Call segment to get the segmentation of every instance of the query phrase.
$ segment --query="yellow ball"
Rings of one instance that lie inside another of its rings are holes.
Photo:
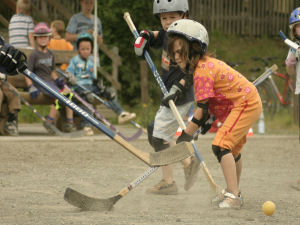
[[[275,209],[275,204],[271,201],[268,201],[264,202],[264,203],[262,207],[262,209],[265,215],[270,216],[274,213]]]

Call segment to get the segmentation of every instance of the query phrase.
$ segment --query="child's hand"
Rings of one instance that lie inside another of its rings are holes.
[[[40,92],[35,86],[31,85],[30,84],[29,89],[30,97],[33,99],[39,98],[37,97],[39,96]]]
[[[167,94],[163,97],[162,102],[165,106],[169,106],[169,101],[172,100],[175,102],[182,93],[184,88],[179,82],[178,85],[174,84],[171,88],[168,94]]]
[[[61,89],[62,88],[64,88],[65,82],[64,84],[64,79],[60,77],[56,79],[55,82],[57,86],[57,87]]]
[[[142,30],[140,33],[140,37],[138,37],[135,41],[134,46],[135,54],[138,56],[143,56],[144,52],[149,50],[150,42],[154,37],[154,35],[152,31]]]
[[[71,84],[72,86],[77,85],[77,81],[76,77],[72,74],[67,72],[66,74],[67,76],[67,82]]]
[[[10,75],[16,75],[17,73],[17,69],[21,72],[25,70],[27,68],[26,59],[27,59],[25,54],[12,46],[3,44],[5,45],[0,45],[0,66],[5,68],[6,73]]]

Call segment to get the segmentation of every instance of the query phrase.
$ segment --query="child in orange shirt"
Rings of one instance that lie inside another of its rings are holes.
[[[52,37],[47,47],[50,49],[57,50],[73,50],[73,45],[69,42],[67,41],[63,38],[65,34],[65,25],[63,21],[61,20],[56,20],[51,23]],[[67,63],[60,65],[60,69],[64,71],[65,71],[68,65]]]
[[[195,99],[197,103],[197,107],[194,113],[194,117],[179,137],[177,143],[184,141],[191,141],[194,134],[208,119],[212,115],[219,119],[223,124],[217,132],[212,144],[212,148],[222,168],[227,186],[213,201],[218,203],[219,208],[241,208],[243,201],[239,189],[239,184],[242,168],[241,151],[246,141],[247,134],[249,129],[258,118],[262,110],[261,100],[255,86],[242,75],[222,61],[211,57],[206,54],[208,43],[208,34],[204,26],[194,20],[182,19],[173,23],[168,30],[169,37],[168,50],[170,56],[184,72],[193,76]]]

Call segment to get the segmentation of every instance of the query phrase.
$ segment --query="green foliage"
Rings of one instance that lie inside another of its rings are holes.
[[[41,121],[38,116],[33,113],[27,106],[23,105],[22,106],[21,110],[18,114],[18,119],[20,123],[24,122],[28,123],[32,123],[36,122]],[[33,106],[41,115],[46,116],[47,116],[50,109],[50,106],[38,105],[34,106]]]

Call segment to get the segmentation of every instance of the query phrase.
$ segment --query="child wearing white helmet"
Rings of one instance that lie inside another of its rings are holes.
[[[296,95],[298,95],[298,102],[299,128],[300,126],[300,62],[299,64],[300,56],[300,50],[295,51],[295,50],[291,48],[288,53],[285,63],[286,63],[286,70],[288,74],[292,76],[296,76],[295,96]],[[294,9],[291,14],[289,20],[290,34],[291,40],[295,41],[299,46],[300,44],[300,7]],[[300,179],[299,179],[294,186],[296,189],[300,190]]]
[[[28,64],[28,69],[36,74],[45,81],[50,86],[54,89],[62,93],[69,96],[69,91],[64,88],[64,79],[58,76],[55,71],[55,62],[53,53],[46,47],[49,43],[51,34],[52,34],[51,30],[46,23],[42,22],[37,24],[34,28],[34,34],[35,42],[36,46],[29,57]],[[32,99],[37,99],[41,92],[45,95],[54,98],[47,91],[38,86],[36,87],[33,83],[29,78],[25,77],[26,84],[27,84],[30,95]],[[66,122],[64,125],[64,131],[69,132],[76,130],[73,121],[73,112],[70,108],[66,107]],[[57,111],[58,106],[59,108],[58,101],[54,100],[53,104],[51,105],[49,113],[47,117],[48,122],[54,124]],[[53,133],[52,129],[48,127],[47,123],[44,123],[45,128],[50,132],[48,133]]]
[[[197,105],[194,115],[187,127],[177,139],[177,143],[184,141],[191,141],[196,130],[205,123],[207,117],[213,115],[224,124],[219,128],[212,143],[212,149],[222,167],[227,186],[213,201],[221,208],[241,208],[243,201],[239,189],[239,184],[242,167],[241,150],[246,141],[247,134],[249,129],[258,118],[262,110],[261,100],[255,86],[242,75],[222,61],[212,57],[206,53],[209,42],[207,31],[203,25],[195,21],[186,19],[182,19],[175,22],[169,27],[168,32],[169,37],[168,50],[171,59],[175,60],[183,72],[187,74],[193,74],[193,79],[195,98]]]
[[[170,61],[167,51],[167,46],[168,40],[166,32],[172,22],[188,17],[188,12],[189,8],[187,0],[154,0],[153,7],[153,14],[160,17],[162,28],[160,31],[154,31],[144,30],[140,32],[140,37],[135,40],[134,49],[137,56],[143,56],[144,52],[151,47],[163,49],[161,63],[162,71],[161,76],[169,94],[165,97],[173,97],[177,108],[182,117],[186,117],[189,111],[193,106],[194,97],[192,85],[192,80],[190,76],[186,76],[178,67],[174,61]],[[160,107],[156,114],[153,122],[148,127],[148,140],[156,152],[157,151],[161,151],[176,143],[172,141],[179,125],[170,108],[167,101],[166,103],[162,102]],[[169,195],[170,194],[177,194],[178,192],[177,186],[173,178],[173,170],[170,164],[162,167],[162,180],[156,185],[154,187],[147,190],[148,193]],[[182,161],[185,177],[185,182],[184,189],[189,190],[195,182],[199,169],[199,163],[195,157],[193,156]]]

